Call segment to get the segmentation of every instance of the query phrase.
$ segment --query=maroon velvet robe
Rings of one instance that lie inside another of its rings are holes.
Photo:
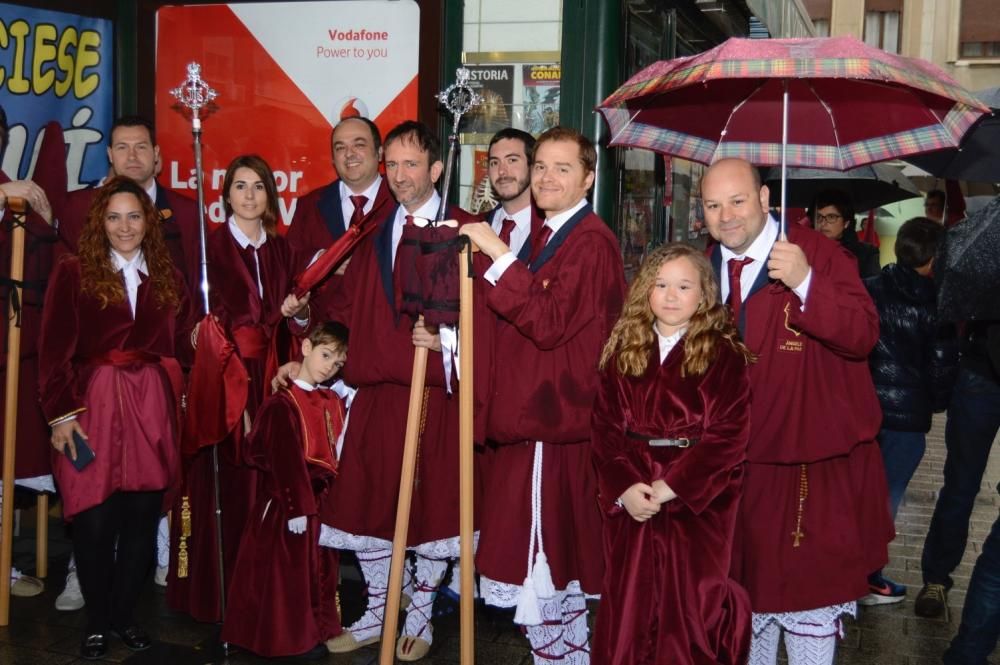
[[[748,589],[754,612],[801,611],[852,601],[867,593],[866,576],[887,562],[887,545],[894,535],[880,453],[874,439],[880,427],[881,413],[866,360],[879,335],[877,311],[859,278],[854,257],[819,233],[793,225],[788,230],[790,240],[802,248],[813,271],[805,311],[798,297],[783,285],[767,282],[765,270],[744,304],[745,320],[744,341],[760,358],[749,370],[753,394],[748,462],[734,557],[734,577]],[[801,464],[806,464],[808,496],[804,502],[799,547],[794,546],[800,488]],[[717,247],[710,257],[719,275],[722,254]]]
[[[14,479],[42,476],[51,473],[49,429],[38,399],[38,347],[42,316],[42,307],[45,290],[53,265],[54,248],[59,242],[58,232],[35,213],[29,213],[26,218],[23,278],[25,285],[20,302],[20,370],[18,380],[18,394]],[[0,330],[0,404],[5,398],[6,386],[8,319],[10,312],[10,293],[13,287],[10,283],[12,239],[11,226],[13,215],[9,209],[5,209],[0,227],[0,307],[5,314]],[[11,181],[6,175],[0,171],[0,185]],[[5,414],[0,411],[0,432],[3,431]],[[3,450],[3,441],[0,435],[0,455]]]
[[[318,545],[319,530],[318,507],[335,475],[330,465],[313,463],[305,456],[305,435],[329,447],[329,459],[334,462],[336,437],[343,425],[344,409],[339,397],[327,390],[306,391],[294,385],[264,400],[248,440],[248,455],[260,473],[256,499],[242,538],[233,577],[236,583],[230,588],[222,639],[267,657],[289,656],[305,652],[341,632],[336,605],[337,580],[336,552]],[[289,519],[306,515],[308,524],[303,534],[292,534],[287,527]],[[331,431],[325,429],[324,409],[330,413]]]
[[[258,251],[264,295],[263,299],[248,266],[253,264],[252,254],[243,255],[226,224],[212,231],[207,243],[211,310],[235,341],[250,378],[247,411],[252,421],[260,404],[270,390],[264,379],[264,369],[269,340],[281,318],[280,306],[289,291],[293,276],[306,265],[307,259],[303,254],[292,250],[281,236],[270,236]],[[185,487],[191,511],[191,535],[186,540],[189,564],[188,577],[177,578],[177,553],[181,538],[181,520],[172,520],[170,572],[167,595],[170,606],[201,621],[217,621],[220,617],[214,505],[214,479],[211,447],[205,447],[185,467]],[[218,445],[223,518],[223,555],[225,575],[228,588],[245,524],[254,499],[258,473],[244,463],[242,449],[242,425],[237,425],[235,432]]]
[[[542,527],[545,549],[556,589],[564,589],[570,581],[579,580],[585,593],[599,593],[604,562],[599,558],[601,519],[596,500],[596,483],[590,455],[591,411],[598,384],[597,361],[602,347],[619,314],[625,294],[623,267],[617,239],[588,205],[556,232],[531,268],[518,261],[511,265],[488,295],[488,305],[499,317],[496,346],[495,387],[490,400],[487,437],[498,444],[486,473],[477,569],[492,580],[520,586],[526,575],[531,517],[531,475],[536,441],[543,441]]]
[[[310,192],[298,200],[293,218],[286,237],[289,244],[297,250],[312,252],[327,248],[345,232],[351,219],[344,220],[340,196],[340,181],[336,180],[331,183]],[[312,318],[321,321],[330,320],[330,309],[343,277],[332,272],[324,281],[313,290],[310,303]],[[396,205],[383,176],[372,208],[363,220],[382,224]]]
[[[102,307],[96,298],[81,293],[80,261],[71,256],[57,265],[46,296],[39,350],[40,388],[43,410],[49,422],[71,414],[78,414],[78,419],[96,459],[81,471],[76,470],[67,457],[52,451],[53,471],[63,499],[64,517],[69,518],[85,509],[99,504],[116,491],[169,490],[179,476],[179,453],[175,395],[180,389],[180,369],[174,357],[190,362],[191,311],[181,274],[173,271],[181,301],[177,307],[160,306],[146,278],[138,288],[135,318],[127,300]]]
[[[411,320],[396,315],[391,267],[393,208],[379,230],[364,240],[355,250],[330,315],[346,323],[351,331],[350,351],[344,373],[345,382],[359,389],[352,403],[340,464],[340,473],[329,494],[322,516],[323,522],[348,533],[391,541],[393,537],[414,352]],[[429,353],[423,406],[425,416],[420,438],[408,534],[409,547],[459,535],[458,440],[458,394],[446,395],[441,353]],[[464,224],[480,219],[452,206],[447,216]],[[475,297],[483,304],[485,296],[482,279],[476,280]],[[477,332],[477,345],[490,348],[488,331],[483,346]],[[477,323],[477,330],[486,330],[485,317]],[[477,378],[485,368],[476,367]]]
[[[750,397],[747,365],[740,353],[720,340],[717,355],[703,376],[681,378],[684,344],[683,338],[661,364],[656,344],[650,351],[646,372],[638,378],[620,376],[613,357],[604,373],[593,412],[592,448],[598,482],[600,505],[605,514],[603,548],[606,567],[592,650],[592,661],[609,665],[635,665],[715,663],[737,665],[745,663],[749,649],[751,611],[747,592],[730,578],[731,558],[749,429]],[[614,501],[634,483],[649,483],[661,479],[679,495],[661,506],[660,512],[644,523],[637,522]],[[691,448],[653,447],[638,437],[699,439]]]

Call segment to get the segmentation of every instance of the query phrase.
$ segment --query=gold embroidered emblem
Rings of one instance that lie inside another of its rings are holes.
[[[798,353],[803,351],[804,347],[803,341],[792,338],[778,339],[778,351]],[[796,338],[801,336],[802,332],[791,326],[789,321],[790,317],[790,303],[786,303],[783,310],[785,317],[784,325],[785,329],[793,334]]]

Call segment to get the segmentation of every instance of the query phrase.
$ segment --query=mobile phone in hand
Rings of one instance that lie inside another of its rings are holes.
[[[75,429],[72,434],[75,445],[77,457],[74,461],[70,456],[68,447],[64,448],[64,452],[69,460],[78,471],[82,471],[86,466],[94,460],[95,454],[93,450],[82,436]]]

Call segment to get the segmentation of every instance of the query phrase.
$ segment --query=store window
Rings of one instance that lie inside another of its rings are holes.
[[[900,31],[900,23],[901,11],[866,11],[864,26],[864,43],[891,53],[899,53]]]
[[[1000,58],[1000,22],[996,18],[996,0],[962,0],[959,33],[959,55],[963,58]]]
[[[558,125],[560,116],[562,0],[465,0],[462,64],[471,71],[472,86],[483,96],[484,102],[464,119],[460,134],[461,152],[459,205],[472,212],[488,211],[498,205],[487,177],[488,144],[494,133],[506,127],[516,127],[537,136],[550,127]]]

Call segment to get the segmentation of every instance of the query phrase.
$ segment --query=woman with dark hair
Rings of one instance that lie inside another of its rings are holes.
[[[87,624],[80,656],[98,660],[107,654],[109,633],[118,634],[130,650],[148,649],[152,639],[135,623],[134,610],[141,586],[153,562],[156,530],[166,491],[177,481],[179,469],[176,410],[182,375],[176,358],[191,359],[191,315],[183,277],[173,265],[161,232],[159,215],[145,191],[127,177],[115,177],[98,190],[80,238],[78,256],[68,257],[57,265],[46,294],[40,344],[40,390],[43,410],[52,428],[53,469],[63,500],[63,517],[73,521],[72,539],[80,586],[86,602]],[[90,450],[94,459],[84,465]]]
[[[854,206],[850,196],[846,192],[836,189],[829,189],[818,193],[809,212],[815,228],[828,238],[838,242],[856,258],[860,275],[863,279],[877,275],[881,269],[878,248],[863,242],[858,238],[855,229],[856,223]]]
[[[210,311],[220,322],[233,343],[249,377],[249,391],[243,423],[219,444],[219,482],[221,487],[223,556],[227,590],[247,516],[254,502],[257,472],[245,463],[242,446],[258,407],[266,395],[265,363],[278,323],[306,308],[307,298],[300,302],[285,296],[291,291],[292,278],[306,266],[310,255],[294,251],[276,231],[279,213],[278,194],[274,176],[268,164],[258,155],[241,155],[229,163],[223,183],[223,202],[229,220],[211,233],[207,241]],[[171,537],[172,551],[187,551],[186,564],[177,565],[178,556],[172,556],[167,594],[171,606],[203,622],[221,621],[214,505],[214,476],[211,448],[205,448],[194,457],[186,477],[187,496],[181,497],[178,514],[188,512],[191,520],[173,520]]]

